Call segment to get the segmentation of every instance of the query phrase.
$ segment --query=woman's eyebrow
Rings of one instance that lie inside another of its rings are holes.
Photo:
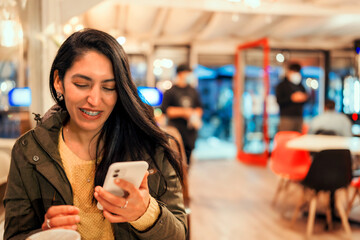
[[[80,74],[75,74],[71,77],[74,79],[75,78],[82,78],[89,81],[93,81],[92,80],[90,77]]]
[[[110,82],[115,82],[115,79],[107,79],[102,81],[103,83]]]
[[[74,79],[75,78],[82,78],[88,81],[92,81],[92,78],[89,77],[81,74],[75,74],[71,77]],[[113,79],[106,79],[101,82],[111,82],[116,80],[112,78]]]

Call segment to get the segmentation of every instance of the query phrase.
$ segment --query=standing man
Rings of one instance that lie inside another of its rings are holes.
[[[195,146],[195,141],[197,137],[197,132],[201,125],[201,118],[203,111],[202,112],[200,97],[196,89],[189,85],[189,79],[191,79],[191,68],[186,64],[182,64],[177,67],[175,81],[173,87],[164,93],[161,109],[168,119],[168,124],[177,128],[182,136],[183,141],[188,164],[190,164],[191,153]]]
[[[285,77],[281,83],[276,87],[276,95],[277,101],[279,105],[280,111],[280,118],[279,131],[295,131],[302,132],[303,116],[303,104],[307,101],[308,97],[304,87],[301,83],[302,77],[300,73],[301,67],[298,63],[293,63],[288,66]]]

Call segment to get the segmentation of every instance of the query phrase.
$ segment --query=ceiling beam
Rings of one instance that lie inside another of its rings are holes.
[[[316,39],[315,41],[312,39],[307,39],[287,40],[285,41],[281,39],[270,39],[269,42],[271,48],[282,49],[288,49],[319,50],[324,50],[343,49],[352,47],[352,43],[351,39],[343,38],[326,38],[322,39]],[[236,48],[239,44],[243,44],[247,42],[251,42],[259,39],[251,38],[245,38],[240,40],[236,38],[231,39],[225,38],[227,39],[220,39],[208,41],[197,41],[192,43],[198,50],[198,51],[203,53],[210,52],[213,54],[234,54]]]
[[[104,0],[75,0],[77,1],[71,0],[61,0],[60,2],[59,0],[60,7],[60,11],[59,9],[61,19],[60,20],[62,24],[64,24],[73,17],[76,16],[81,15],[94,6],[102,2]]]
[[[222,14],[216,13],[212,13],[209,20],[208,19],[208,24],[200,31],[198,33],[195,37],[195,39],[202,40],[206,39],[211,33],[213,31],[216,29],[219,19],[220,21],[221,15]]]
[[[200,18],[194,23],[190,31],[189,30],[189,34],[192,40],[198,37],[199,33],[200,33],[207,27],[210,22],[212,18],[214,13],[206,12],[204,12]]]
[[[170,9],[168,8],[160,8],[156,17],[153,25],[150,31],[150,35],[149,37],[155,38],[161,35],[163,31],[164,25],[169,16],[170,12]]]
[[[359,3],[351,5],[347,4],[327,5],[325,1],[321,4],[315,4],[311,2],[302,2],[298,1],[294,2],[287,0],[279,0],[275,2],[263,2],[260,8],[252,9],[243,5],[230,2],[226,0],[150,0],[105,0],[108,1],[124,4],[131,4],[145,6],[153,6],[175,8],[181,8],[201,10],[217,12],[248,13],[256,14],[279,15],[309,16],[329,16],[343,14],[347,14],[360,15],[359,7]]]
[[[129,6],[127,5],[117,5],[117,13],[118,13],[116,17],[116,28],[118,31],[120,36],[121,35],[125,35],[127,32],[126,26],[127,26],[128,13],[129,9],[128,11]]]

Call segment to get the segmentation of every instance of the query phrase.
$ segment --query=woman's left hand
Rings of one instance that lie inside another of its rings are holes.
[[[103,206],[103,216],[107,219],[112,223],[129,222],[134,221],[140,218],[146,211],[149,205],[150,201],[150,196],[148,186],[148,177],[149,173],[147,172],[145,175],[139,188],[137,188],[131,183],[121,179],[116,179],[114,183],[121,188],[129,194],[125,197],[119,197],[108,192],[101,187],[96,185],[94,196],[99,203]]]

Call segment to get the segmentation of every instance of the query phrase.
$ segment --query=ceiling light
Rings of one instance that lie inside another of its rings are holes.
[[[170,69],[173,65],[173,61],[171,59],[167,59],[165,58],[161,60],[161,65],[162,67]]]
[[[17,8],[17,1],[13,0],[3,0],[1,1],[0,2],[0,11],[1,9],[0,18],[0,45],[4,46],[5,47],[13,47],[21,43],[22,41],[23,36],[22,27],[21,25]]]
[[[77,24],[75,27],[75,31],[79,31],[84,29],[84,26],[81,24]]]
[[[23,35],[22,29],[20,23],[16,21],[12,20],[2,20],[4,21],[0,21],[0,26],[1,32],[0,37],[1,35],[1,40],[0,42],[2,46],[7,47],[13,47],[17,45],[21,42]]]
[[[153,72],[154,74],[154,75],[158,76],[162,75],[163,71],[163,69],[161,68],[154,68]]]
[[[157,59],[153,62],[153,66],[156,68],[160,68],[161,66],[161,60],[159,59]]]
[[[244,0],[244,4],[252,8],[256,8],[260,7],[261,3],[261,0]]]
[[[317,80],[313,79],[311,82],[311,87],[316,90],[317,88],[318,90],[318,85],[319,85]]]
[[[284,55],[282,53],[278,53],[276,56],[276,60],[281,63],[283,63],[285,59]]]
[[[120,45],[124,45],[126,41],[126,37],[122,36],[121,36],[117,38],[117,40]]]
[[[234,13],[232,16],[232,21],[234,22],[238,22],[240,17],[239,16],[238,14]]]
[[[69,24],[65,24],[63,28],[63,33],[64,31],[65,35],[70,35],[73,31],[72,26]]]
[[[79,23],[79,17],[74,17],[70,19],[69,23],[72,25],[77,25],[75,24]]]

